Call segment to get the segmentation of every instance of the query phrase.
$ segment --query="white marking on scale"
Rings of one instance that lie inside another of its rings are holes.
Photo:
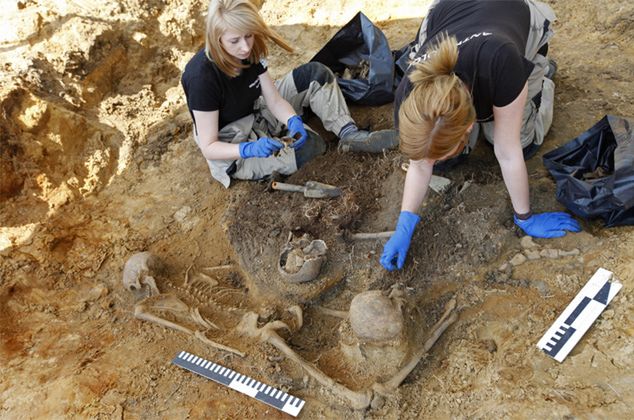
[[[183,355],[187,353],[185,351],[181,351],[181,353],[179,353],[178,358],[182,358]]]
[[[209,361],[208,360],[205,364],[204,368],[206,369],[210,368],[208,367],[213,363]]]
[[[190,354],[189,357],[187,357],[186,361],[190,362],[195,356],[192,354]]]
[[[236,372],[234,371],[232,371],[228,378],[231,379],[236,375]]]
[[[286,394],[285,392],[283,396],[281,399],[282,402],[284,402],[288,396],[287,392]]]
[[[301,410],[304,404],[303,400],[298,406],[296,406],[287,402],[282,409],[285,412],[293,416],[297,416]]]
[[[242,383],[240,382],[234,381],[230,383],[229,387],[243,393],[252,397],[254,397],[257,395],[257,391],[253,389],[248,387]]]
[[[227,369],[224,367],[222,367],[218,373],[221,375],[224,375],[224,373]]]
[[[265,391],[263,392],[268,395],[268,393],[271,388],[271,387],[267,385],[267,387]]]

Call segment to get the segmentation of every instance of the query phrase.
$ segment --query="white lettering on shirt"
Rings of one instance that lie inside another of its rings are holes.
[[[416,47],[410,56],[412,61],[410,63],[410,67],[414,63],[419,63],[425,61],[429,58],[429,54],[426,53],[418,57],[412,57],[419,51],[417,50],[421,47],[417,46]],[[469,41],[476,38],[483,36],[489,36],[493,33],[485,32],[480,32],[471,35],[461,41],[457,42],[457,46],[459,47]]]

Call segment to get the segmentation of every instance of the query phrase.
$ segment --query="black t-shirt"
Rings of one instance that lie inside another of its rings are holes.
[[[215,64],[207,58],[204,49],[194,55],[185,67],[181,80],[185,93],[188,107],[193,118],[193,110],[202,111],[214,111],[219,110],[219,129],[228,124],[252,113],[255,101],[261,94],[259,75],[267,71],[265,60],[241,70],[238,76],[232,78],[223,73]]]
[[[425,42],[420,49],[413,61],[423,61],[427,58],[426,52],[429,47],[437,42],[439,36],[443,33],[456,37],[459,51],[458,60],[454,71],[458,76],[471,90],[478,121],[488,121],[493,119],[493,106],[501,107],[509,104],[519,95],[534,67],[533,63],[524,58],[530,23],[530,11],[524,0],[442,0],[432,9],[429,15]],[[395,108],[395,120],[398,126],[398,111],[402,102],[411,91],[412,85],[408,77],[403,77],[396,91]],[[407,75],[414,69],[413,65],[407,69]]]

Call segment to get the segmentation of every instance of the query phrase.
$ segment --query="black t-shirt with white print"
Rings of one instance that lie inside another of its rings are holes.
[[[471,90],[478,122],[493,120],[493,106],[502,107],[511,103],[520,93],[535,65],[524,58],[530,23],[530,10],[524,0],[442,0],[434,6],[429,15],[425,42],[420,49],[413,61],[422,61],[427,58],[426,51],[430,46],[435,44],[443,33],[456,37],[459,51],[458,59],[454,72]],[[398,126],[398,111],[402,102],[411,91],[412,85],[408,77],[403,77],[396,91],[395,108],[395,120]],[[414,69],[413,65],[407,69],[407,75]]]
[[[203,111],[219,111],[219,129],[230,123],[248,115],[253,112],[254,103],[261,94],[259,75],[267,71],[266,64],[264,60],[241,70],[240,74],[236,77],[230,77],[221,71],[216,64],[208,59],[203,49],[194,55],[185,67],[181,80],[185,92],[188,108],[195,122],[192,110]]]

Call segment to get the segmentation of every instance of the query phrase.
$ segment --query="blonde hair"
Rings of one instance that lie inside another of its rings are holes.
[[[254,4],[247,0],[211,0],[209,4],[208,13],[206,21],[205,50],[207,58],[215,63],[221,71],[231,77],[236,77],[239,73],[238,69],[249,67],[235,57],[226,52],[221,43],[221,37],[228,30],[244,33],[253,34],[254,42],[249,59],[250,64],[255,64],[268,55],[266,40],[270,40],[291,53],[293,50],[282,37],[268,27],[262,18]]]
[[[409,77],[413,85],[412,90],[399,109],[399,123],[400,149],[409,158],[413,160],[427,159],[438,160],[448,155],[462,142],[467,142],[467,131],[475,120],[476,116],[470,93],[463,83],[453,71],[458,60],[458,50],[456,38],[445,35],[427,52],[428,57],[426,61],[415,63],[415,68]]]

